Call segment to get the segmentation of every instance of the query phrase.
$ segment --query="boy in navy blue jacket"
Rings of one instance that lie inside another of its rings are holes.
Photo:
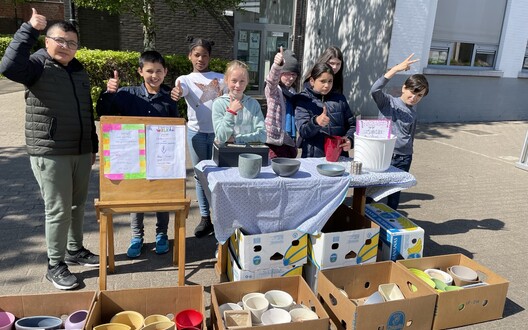
[[[114,70],[114,77],[107,82],[107,90],[101,94],[98,100],[96,109],[99,116],[106,115],[113,115],[159,117],[179,117],[177,103],[170,87],[163,83],[167,70],[164,59],[158,51],[145,51],[140,55],[138,73],[144,78],[144,83],[138,86],[131,86],[119,88],[119,81],[118,72]],[[126,255],[130,258],[135,258],[140,256],[143,244],[144,228],[144,213],[131,213],[130,217],[131,221],[132,239]],[[169,219],[169,212],[157,212],[156,235],[156,254],[162,254],[167,253],[169,249],[167,232]]]

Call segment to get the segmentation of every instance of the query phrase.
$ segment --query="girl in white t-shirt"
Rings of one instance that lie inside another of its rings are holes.
[[[176,87],[173,91],[173,95],[177,100],[183,96],[187,104],[187,113],[188,121],[187,140],[193,165],[194,166],[203,160],[207,160],[212,158],[212,154],[213,142],[215,138],[212,120],[212,113],[211,108],[214,99],[223,94],[224,88],[224,75],[220,73],[210,71],[209,64],[213,42],[199,38],[191,40],[188,57],[193,66],[193,72],[189,74],[178,77],[176,81]],[[209,203],[206,198],[204,191],[199,181],[195,175],[197,197],[201,215],[201,220],[195,231],[195,237],[202,237],[210,234],[214,232],[214,228],[212,224],[210,216]]]

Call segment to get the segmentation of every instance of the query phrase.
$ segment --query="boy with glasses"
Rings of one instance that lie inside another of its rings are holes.
[[[0,64],[0,73],[12,80],[25,85],[26,113],[25,133],[27,150],[30,157],[31,168],[39,185],[45,208],[45,231],[48,261],[46,277],[56,288],[66,290],[76,288],[79,284],[78,278],[70,272],[66,263],[97,267],[99,263],[99,257],[83,247],[83,229],[84,211],[91,169],[98,149],[98,142],[93,115],[89,78],[81,63],[74,58],[78,45],[78,32],[72,24],[62,21],[54,24],[48,28],[45,41],[46,47],[30,55],[31,49],[38,39],[39,33],[47,27],[47,18],[33,9],[29,22],[23,23],[6,50]]]

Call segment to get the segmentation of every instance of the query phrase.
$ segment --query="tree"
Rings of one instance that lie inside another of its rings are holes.
[[[155,0],[72,0],[77,6],[108,12],[111,14],[121,14],[128,13],[139,19],[143,26],[143,38],[144,50],[150,50],[155,49],[156,26],[154,21],[155,7]],[[237,8],[243,0],[159,0],[165,2],[173,10],[181,8],[186,8],[190,14],[194,15],[201,10],[205,10],[210,13],[213,17],[220,18],[224,10]]]

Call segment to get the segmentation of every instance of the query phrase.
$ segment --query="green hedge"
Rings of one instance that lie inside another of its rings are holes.
[[[83,48],[77,52],[76,57],[84,66],[90,77],[92,99],[94,103],[94,108],[99,95],[102,91],[106,89],[106,84],[109,78],[112,77],[114,69],[119,71],[120,86],[138,85],[143,81],[137,71],[140,52],[99,50],[92,50]],[[177,77],[192,72],[192,65],[186,55],[165,55],[168,72],[165,81],[168,86],[173,86]],[[223,73],[228,62],[227,60],[213,58],[210,62],[210,70]],[[2,57],[12,37],[0,37],[0,55]],[[182,98],[179,103],[180,114],[186,118],[186,107],[185,102]],[[44,46],[44,35],[39,38],[39,46]]]

